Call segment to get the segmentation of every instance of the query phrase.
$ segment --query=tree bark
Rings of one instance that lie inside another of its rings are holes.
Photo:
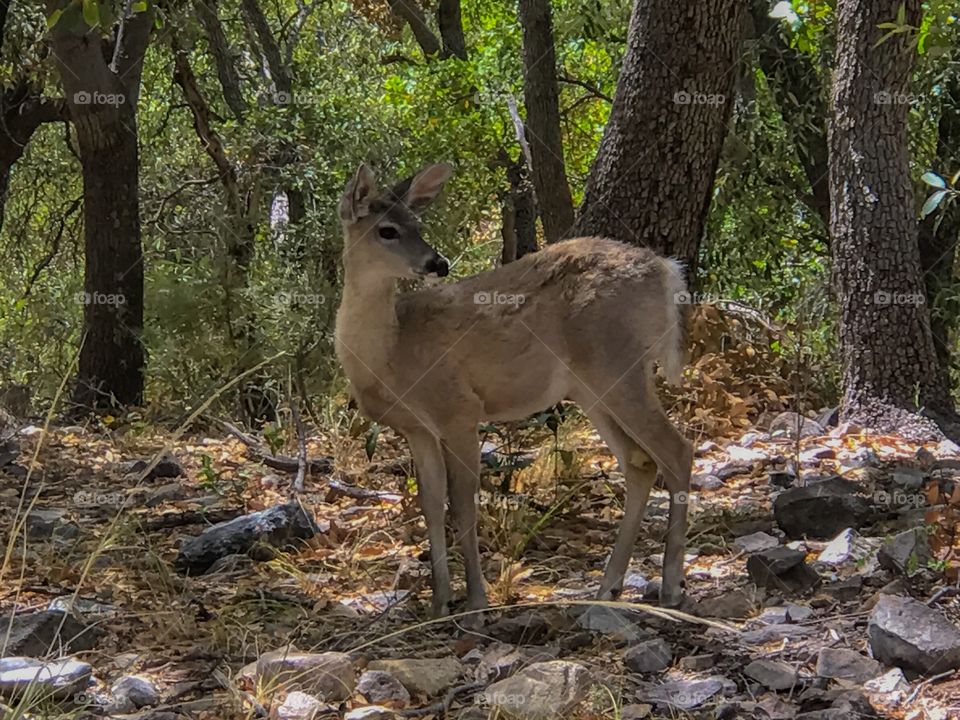
[[[840,312],[839,323],[843,385],[842,418],[873,429],[919,437],[936,434],[932,424],[916,415],[920,390],[934,381],[937,365],[920,265],[916,216],[907,145],[907,121],[909,105],[905,100],[915,53],[908,34],[898,34],[878,44],[884,32],[877,25],[895,20],[900,7],[905,7],[907,24],[919,27],[922,0],[839,0],[837,7],[837,46],[828,130],[834,270],[834,281]]]
[[[463,60],[468,59],[466,42],[462,26],[461,7],[460,0],[440,0],[437,11],[437,19],[443,46],[443,56],[448,57],[456,57]]]
[[[921,400],[925,407],[948,422],[956,420],[956,409],[952,394],[951,371],[953,364],[953,350],[960,312],[960,303],[957,298],[957,282],[954,275],[957,244],[960,240],[960,203],[955,202],[921,220],[919,228],[919,242],[920,258],[930,312],[930,324],[938,365],[934,383],[923,390]],[[941,175],[948,175],[960,169],[960,71],[951,68],[949,76],[943,84],[935,166]]]
[[[770,4],[768,0],[754,0],[752,6],[754,34],[758,41],[759,65],[791,139],[810,187],[810,194],[803,200],[821,220],[826,231],[830,225],[830,198],[826,124],[827,104],[823,91],[823,82],[807,55],[791,47],[785,40],[779,28],[780,21],[769,17]]]
[[[248,106],[242,96],[239,77],[233,59],[230,47],[218,15],[216,0],[198,0],[194,6],[204,28],[210,51],[214,61],[226,104],[238,121],[243,122]]]
[[[502,202],[502,226],[503,248],[501,259],[502,265],[512,262],[538,249],[536,228],[537,212],[536,199],[526,166],[524,156],[521,152],[516,161],[511,161],[504,151],[504,161],[509,187]]]
[[[109,66],[97,31],[91,31],[82,17],[78,5],[69,5],[51,32],[61,83],[66,93],[67,107],[77,135],[84,190],[85,267],[83,301],[83,336],[73,401],[82,407],[142,404],[144,380],[144,352],[141,338],[143,327],[143,263],[138,190],[139,168],[136,111],[143,60],[153,22],[153,13],[148,11],[122,18]],[[58,7],[54,0],[47,5],[48,16]]]
[[[574,208],[564,165],[555,51],[551,18],[550,0],[519,0],[519,13],[523,34],[524,76],[524,101],[526,109],[526,125],[533,165],[533,180],[539,205],[546,242],[551,243],[570,235],[574,224]]]
[[[673,0],[635,0],[628,34],[627,47],[610,116],[587,183],[577,225],[578,235],[602,235],[649,247],[665,255],[677,257],[687,265],[691,279],[695,274],[699,247],[712,194],[715,174],[732,107],[732,89],[744,32],[745,0],[715,0],[709,3],[684,3]]]
[[[387,0],[390,8],[394,15],[407,23],[411,30],[425,57],[429,58],[440,53],[441,49],[440,41],[427,24],[425,15],[415,0]]]

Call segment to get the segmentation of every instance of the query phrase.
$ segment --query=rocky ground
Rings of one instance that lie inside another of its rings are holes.
[[[0,572],[0,693],[7,718],[398,718],[763,718],[773,720],[873,717],[960,718],[960,637],[954,533],[960,496],[960,449],[950,443],[922,446],[785,415],[734,439],[700,442],[692,491],[685,606],[680,613],[662,613],[654,605],[668,498],[656,491],[621,602],[590,606],[619,515],[623,481],[599,439],[574,418],[553,442],[527,435],[520,454],[492,444],[484,455],[492,488],[510,472],[519,494],[482,493],[484,562],[492,600],[503,605],[474,630],[463,617],[429,622],[427,549],[402,444],[385,434],[367,462],[362,439],[311,438],[308,454],[320,458],[294,502],[284,462],[235,438],[166,438],[101,427],[21,428],[0,446],[0,522],[6,555]]]

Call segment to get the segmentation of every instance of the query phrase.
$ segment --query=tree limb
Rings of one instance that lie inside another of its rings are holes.
[[[214,60],[225,101],[233,114],[238,121],[243,122],[247,107],[240,88],[240,81],[233,59],[230,47],[218,15],[216,0],[197,0],[194,5],[205,31],[211,54]]]
[[[429,27],[423,12],[414,0],[388,0],[390,8],[394,15],[407,23],[425,56],[430,57],[438,54],[441,50],[441,44],[437,37]]]
[[[257,0],[241,0],[241,6],[244,14],[254,30],[258,39],[269,69],[270,74],[274,84],[276,92],[288,94],[292,93],[292,79],[284,62],[280,48],[265,16]]]

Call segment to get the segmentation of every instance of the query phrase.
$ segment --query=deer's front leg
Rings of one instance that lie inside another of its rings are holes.
[[[430,554],[432,573],[432,610],[435,617],[446,616],[449,612],[449,602],[451,597],[450,580],[447,558],[445,530],[446,470],[439,440],[425,429],[406,434],[417,473],[418,498],[426,523],[430,545]]]
[[[478,610],[486,608],[488,604],[478,545],[477,518],[477,495],[479,491],[480,453],[476,429],[470,428],[443,439],[444,456],[449,482],[450,503],[457,536],[464,558],[468,597],[466,610]]]

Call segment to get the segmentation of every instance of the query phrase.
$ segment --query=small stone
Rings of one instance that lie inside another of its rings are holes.
[[[320,714],[326,707],[324,703],[312,695],[299,691],[293,691],[288,693],[282,705],[276,710],[278,720],[312,720]]]
[[[805,637],[814,634],[814,629],[808,626],[791,624],[774,624],[745,632],[739,637],[743,642],[749,645],[757,645],[789,638]]]
[[[155,489],[148,495],[144,501],[144,505],[149,508],[157,507],[166,503],[179,501],[187,499],[189,495],[186,488],[180,482],[175,482],[160,486]]]
[[[514,616],[501,618],[485,628],[485,633],[503,642],[514,644],[536,644],[544,641],[549,637],[550,628],[542,613],[526,611]]]
[[[257,681],[264,686],[275,686],[282,685],[291,690],[299,690],[305,693],[319,696],[328,701],[338,701],[347,699],[353,694],[355,683],[353,663],[349,655],[337,652],[319,653],[304,653],[285,648],[281,648],[261,655],[254,667]]]
[[[793,412],[787,411],[776,416],[770,424],[769,433],[772,438],[787,439],[792,439],[812,437],[824,434],[824,428],[817,422]]]
[[[864,538],[851,528],[847,528],[828,543],[818,556],[817,561],[826,565],[839,566],[851,561],[857,561],[870,555],[875,549],[875,544]]]
[[[399,717],[390,709],[385,707],[374,705],[352,709],[344,716],[344,720],[395,720]]]
[[[490,685],[476,700],[484,706],[507,717],[518,717],[527,720],[553,720],[558,717],[569,717],[580,703],[586,698],[593,683],[592,677],[587,669],[578,663],[557,660],[530,665],[509,678]]]
[[[791,488],[780,493],[774,500],[774,514],[779,527],[792,539],[801,539],[805,537],[820,539],[830,539],[846,528],[860,526],[870,514],[870,506],[866,499],[856,494],[861,489],[857,483],[838,477],[832,477],[817,483]]]
[[[751,662],[744,669],[745,674],[769,689],[777,691],[792,689],[798,682],[798,674],[795,668],[784,662],[764,659],[759,659]]]
[[[747,617],[752,614],[757,604],[757,599],[754,593],[741,589],[736,589],[711,598],[706,598],[699,601],[694,612],[701,617],[713,617],[729,619],[738,619]]]
[[[691,476],[690,482],[693,489],[708,490],[715,490],[721,488],[724,484],[722,480],[716,475],[708,473],[696,473]]]
[[[655,687],[646,693],[645,699],[656,704],[683,710],[688,710],[702,705],[713,696],[722,691],[731,683],[728,679],[718,676],[712,676],[707,678],[688,680],[678,680],[667,682]]]
[[[10,615],[0,618],[0,628],[4,628],[4,636],[10,629],[4,648],[5,655],[18,655],[32,657],[44,657],[51,653],[76,652],[92,649],[102,631],[94,626],[88,627],[62,611],[48,610],[26,613],[17,613],[11,621]]]
[[[877,558],[881,566],[889,570],[910,576],[925,567],[931,556],[927,533],[920,527],[900,533],[884,542],[878,553]]]
[[[853,575],[849,579],[828,584],[823,587],[823,592],[831,596],[836,600],[840,602],[849,602],[858,599],[863,586],[863,577],[860,575]]]
[[[714,474],[721,482],[725,482],[730,479],[737,476],[751,473],[753,468],[752,463],[740,461],[736,461],[723,464],[715,468]]]
[[[117,680],[111,687],[111,693],[115,698],[127,700],[136,709],[157,704],[159,700],[159,693],[152,681],[147,678],[136,675],[126,675]]]
[[[69,658],[49,662],[45,662],[31,658],[13,656],[0,659],[0,695],[11,698],[20,696],[27,691],[52,695],[59,698],[66,698],[83,692],[89,683],[93,669],[90,664]]]
[[[672,661],[673,651],[670,645],[661,638],[654,638],[649,640],[645,640],[630,648],[625,653],[623,659],[624,664],[630,671],[638,673],[654,673],[659,672],[669,667]]]
[[[747,553],[754,553],[774,548],[780,544],[778,539],[764,532],[756,532],[751,534],[742,536],[734,539],[732,544],[739,549]]]
[[[404,708],[411,700],[410,694],[400,681],[388,672],[375,670],[367,670],[361,676],[357,684],[357,691],[369,702],[376,704],[387,703],[395,703]]]
[[[880,663],[853,650],[845,648],[822,648],[818,656],[816,670],[817,675],[824,678],[843,680],[847,680],[858,684],[862,684],[882,673],[883,669]]]
[[[679,667],[685,670],[692,671],[702,671],[711,668],[715,665],[715,658],[711,653],[702,655],[686,656],[680,659],[679,663]]]
[[[652,711],[652,706],[648,704],[638,703],[622,706],[620,713],[620,720],[644,720],[650,716]]]
[[[864,683],[864,689],[870,692],[878,693],[887,695],[908,690],[909,686],[903,673],[899,668],[893,668],[882,675],[874,677]]]
[[[591,605],[577,617],[577,625],[592,632],[618,636],[628,643],[634,643],[646,636],[646,632],[640,628],[634,619],[628,614],[615,608],[605,606]]]
[[[760,622],[771,625],[802,622],[810,618],[813,613],[812,609],[804,606],[793,604],[789,604],[784,606],[777,606],[766,608],[757,619]]]
[[[751,581],[759,587],[788,592],[805,592],[820,583],[820,576],[804,562],[805,555],[804,551],[783,547],[779,547],[751,555],[747,561],[747,570]]]
[[[438,696],[457,682],[462,674],[462,668],[457,659],[450,657],[443,658],[420,658],[376,660],[369,663],[367,670],[384,671],[394,676],[410,693],[431,697]]]
[[[894,666],[924,674],[932,674],[960,667],[960,631],[941,613],[911,598],[892,595],[881,595],[871,615],[868,626],[868,634],[871,652],[876,659],[888,666]]]
[[[766,460],[767,454],[763,451],[733,444],[728,446],[725,450],[729,458],[733,461],[738,462],[751,463],[759,461]]]

